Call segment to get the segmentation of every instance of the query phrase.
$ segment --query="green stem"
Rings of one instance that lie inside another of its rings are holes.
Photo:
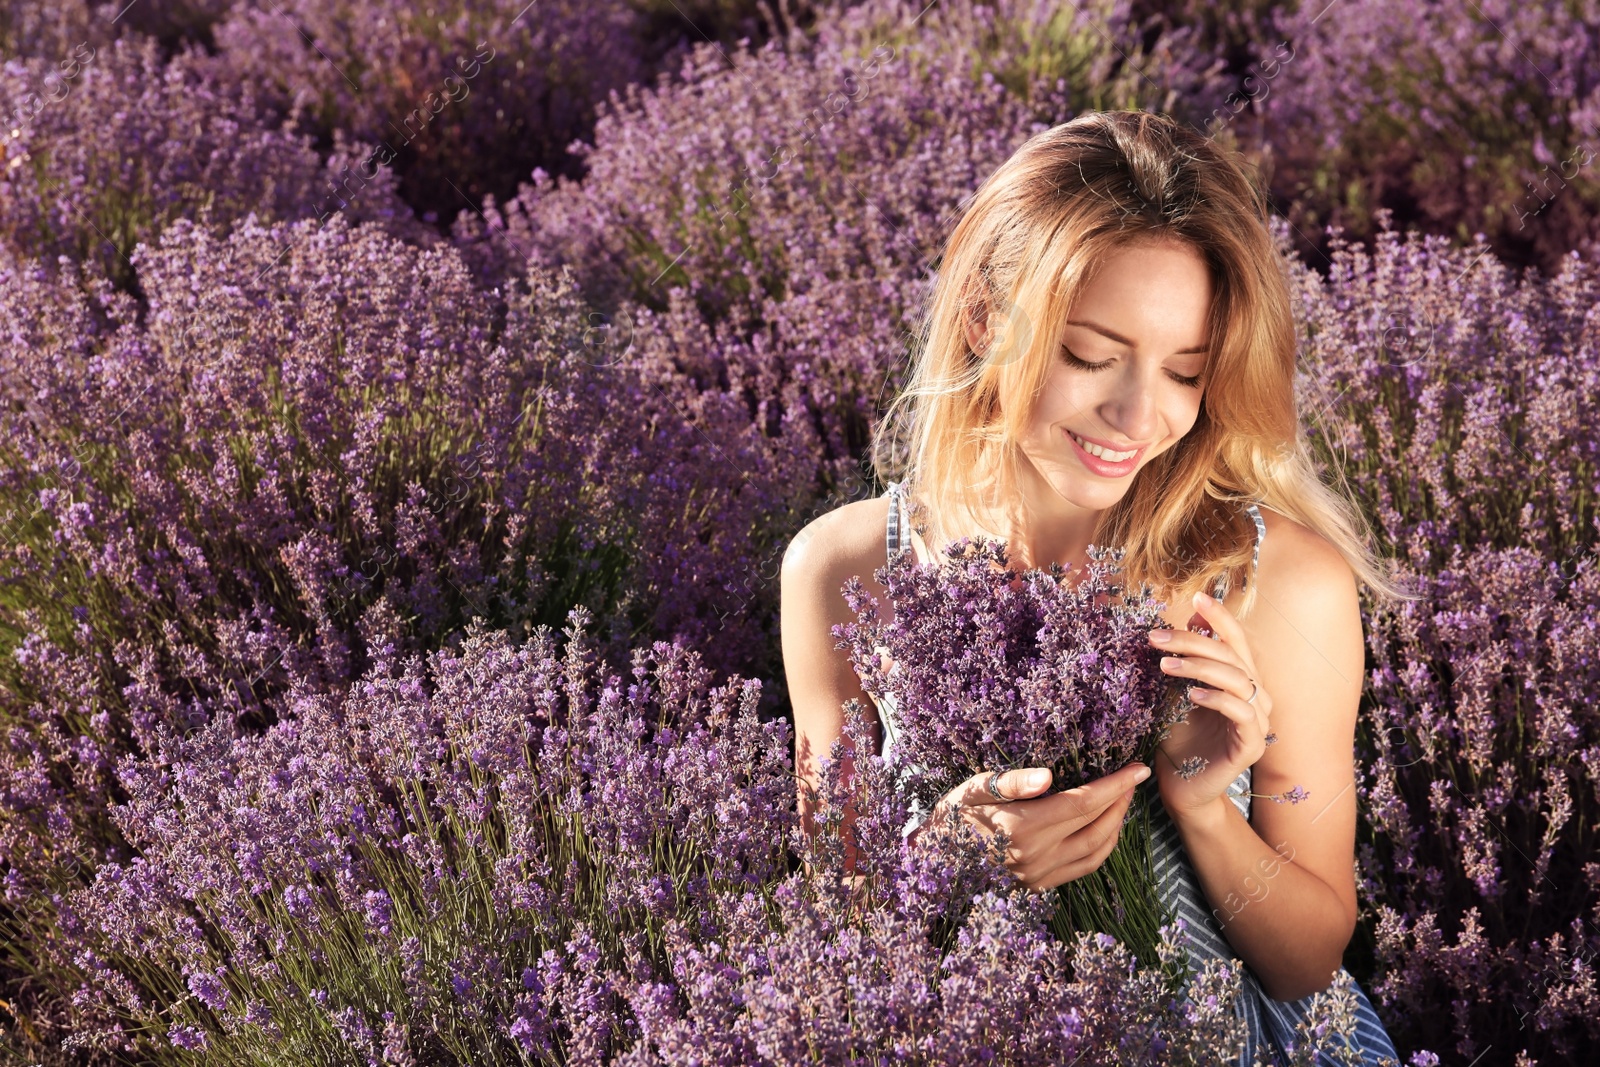
[[[1154,965],[1159,959],[1160,927],[1174,922],[1176,916],[1163,904],[1154,875],[1150,821],[1150,796],[1136,790],[1131,815],[1107,861],[1089,874],[1057,887],[1057,906],[1049,924],[1057,937],[1070,947],[1079,931],[1107,933],[1126,945],[1143,968]],[[1186,980],[1189,962],[1186,948],[1165,973],[1174,993]],[[1123,908],[1120,919],[1116,911],[1119,902]]]

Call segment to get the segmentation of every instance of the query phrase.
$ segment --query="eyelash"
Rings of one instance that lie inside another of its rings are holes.
[[[1109,365],[1109,361],[1096,364],[1086,362],[1078,358],[1069,349],[1063,348],[1063,351],[1072,365],[1091,372],[1103,369]],[[1169,376],[1177,383],[1198,389],[1200,376],[1186,377],[1169,373]]]

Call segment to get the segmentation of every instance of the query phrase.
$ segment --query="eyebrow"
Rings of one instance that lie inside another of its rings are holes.
[[[1081,326],[1092,330],[1118,343],[1130,348],[1137,348],[1133,341],[1095,323],[1079,320],[1068,320],[1067,325]],[[1202,346],[1180,350],[1172,354],[1178,355],[1191,354],[1206,354],[1210,349],[1206,346]]]

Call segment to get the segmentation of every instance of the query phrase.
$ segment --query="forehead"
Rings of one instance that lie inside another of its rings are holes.
[[[1153,347],[1171,353],[1205,352],[1212,298],[1212,286],[1209,267],[1199,253],[1190,246],[1167,243],[1156,245],[1147,244],[1119,250],[1078,287],[1062,326],[1078,327],[1130,348]]]

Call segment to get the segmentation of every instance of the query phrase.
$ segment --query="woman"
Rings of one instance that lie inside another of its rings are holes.
[[[1244,166],[1200,135],[1157,114],[1090,113],[1032,137],[978,189],[946,246],[906,391],[892,404],[875,457],[879,471],[899,470],[886,496],[850,503],[815,520],[791,544],[782,571],[782,634],[807,832],[815,832],[807,789],[819,786],[817,760],[840,734],[846,700],[876,707],[885,753],[894,744],[893,701],[870,703],[828,627],[853,619],[838,590],[854,574],[892,612],[871,571],[907,546],[928,563],[934,546],[974,533],[1006,540],[1014,567],[1083,566],[1089,544],[1122,545],[1127,581],[1150,584],[1170,607],[1149,640],[1167,653],[1161,668],[1192,683],[1196,710],[1168,736],[1153,762],[1160,803],[1152,806],[1156,868],[1164,898],[1187,920],[1192,957],[1235,956],[1247,964],[1241,1005],[1252,1035],[1238,1062],[1284,1045],[1315,994],[1331,985],[1355,926],[1353,734],[1363,679],[1364,649],[1357,581],[1381,598],[1406,597],[1369,549],[1370,530],[1345,491],[1323,484],[1302,432],[1294,389],[1296,333],[1285,274],[1268,229],[1266,203]],[[1028,768],[975,776],[943,798],[984,833],[1008,832],[1007,867],[1029,888],[1044,891],[1097,869],[1112,849],[1135,788],[1152,769],[1135,764],[1081,787],[1048,796],[1049,770]],[[1363,993],[1358,1032],[1366,1063],[1397,1054]]]

